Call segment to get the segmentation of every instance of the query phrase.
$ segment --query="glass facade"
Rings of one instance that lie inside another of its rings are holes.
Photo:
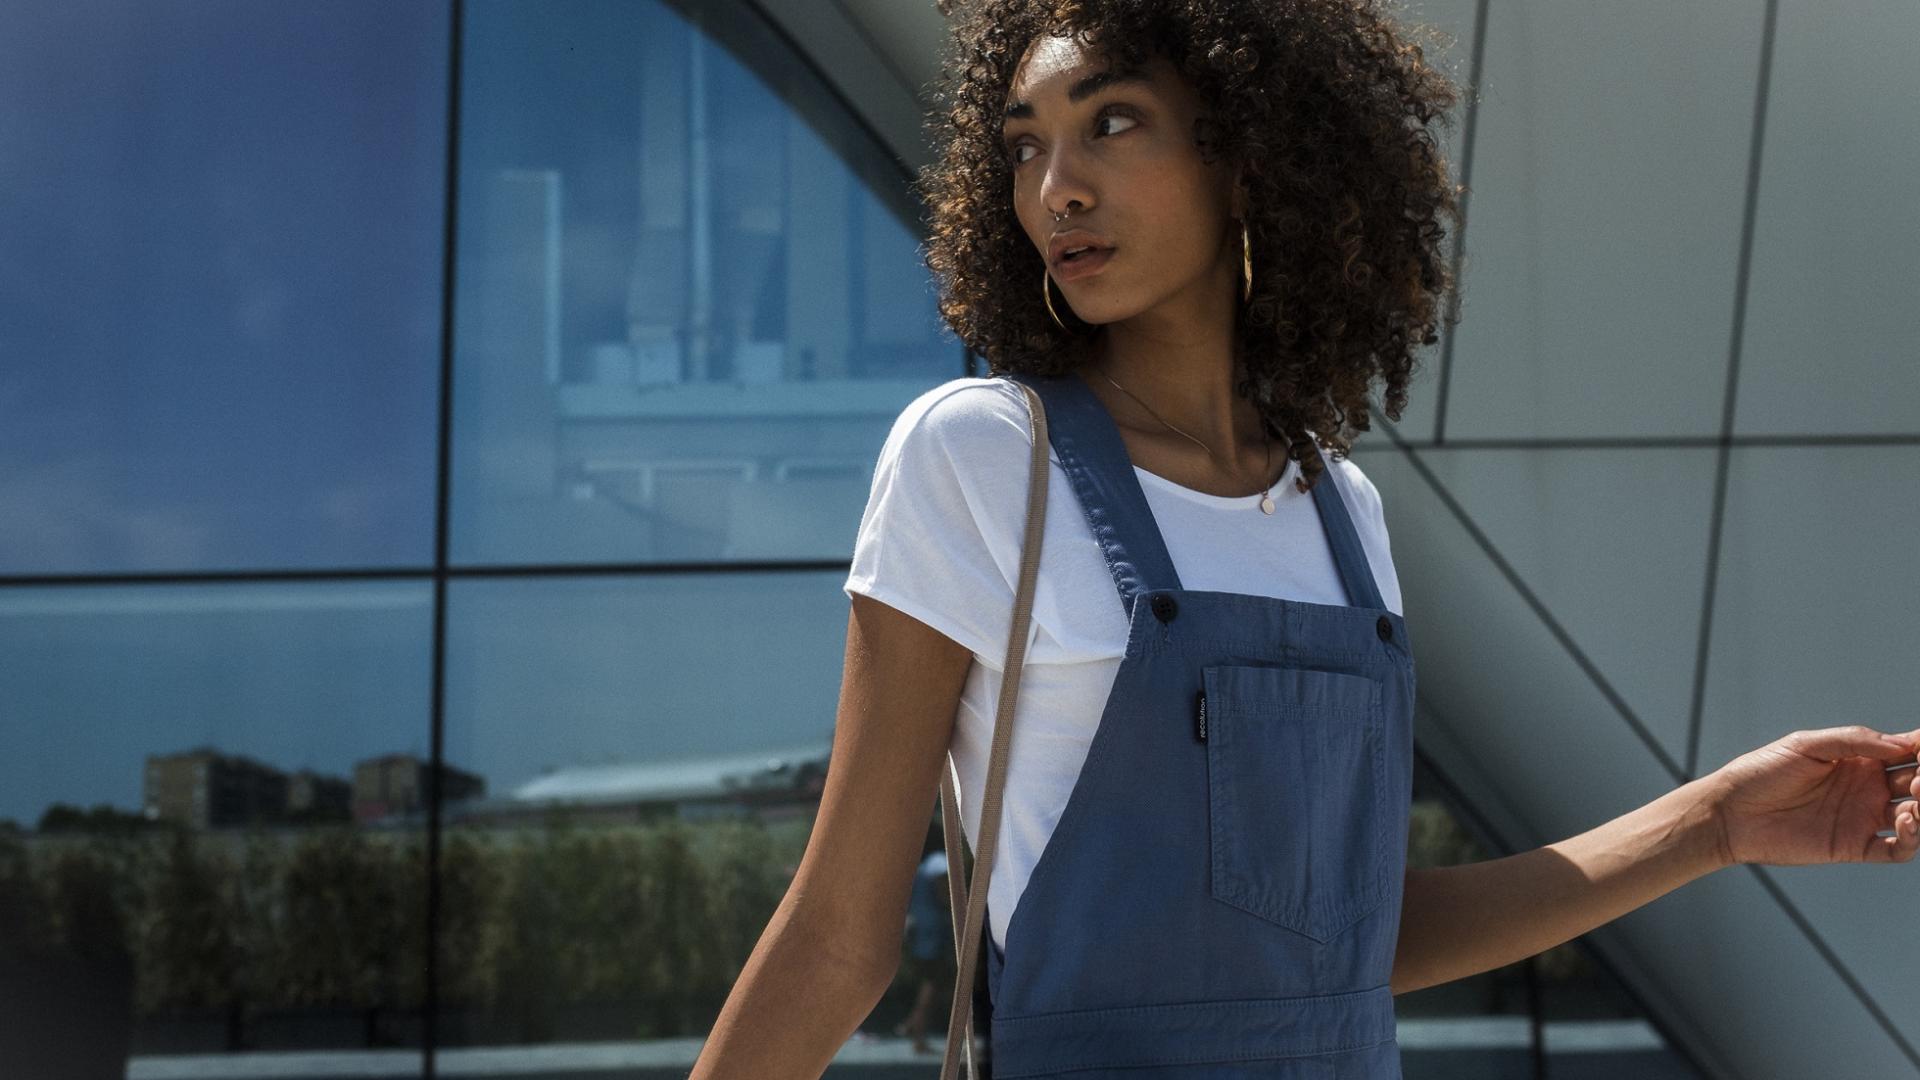
[[[802,68],[771,29],[741,5],[612,2],[467,4],[462,64],[450,555],[456,566],[845,559],[866,493],[873,453],[893,416],[917,390],[966,372],[964,352],[940,327],[930,282],[916,253],[917,213],[903,173]]]
[[[430,566],[433,552],[434,456],[447,112],[448,12],[431,4],[262,5],[241,0],[40,2],[8,3],[0,42],[0,241],[8,256],[0,262],[0,574],[80,575]]]
[[[273,1051],[308,1051],[314,1075],[417,1075],[478,1069],[555,1076],[606,1066],[594,1044],[634,1046],[632,1064],[684,1069],[705,1033],[798,863],[822,784],[838,692],[846,602],[840,587],[878,447],[902,405],[971,365],[938,319],[905,170],[745,0],[266,4],[227,0],[30,0],[8,6],[0,53],[0,449],[0,1075],[266,1075]],[[1405,1001],[1407,1018],[1540,1015],[1539,998],[1511,996],[1518,967]],[[948,992],[905,968],[862,1029],[884,1037],[918,1004],[938,1047]],[[1429,800],[1415,860],[1472,854],[1443,803]]]

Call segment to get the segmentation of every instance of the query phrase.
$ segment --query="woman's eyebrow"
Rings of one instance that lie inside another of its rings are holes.
[[[1132,69],[1100,71],[1082,78],[1071,86],[1068,92],[1068,100],[1073,103],[1079,103],[1099,91],[1115,84],[1132,82],[1151,83],[1151,79],[1142,69]],[[1034,109],[1030,102],[1018,101],[1008,106],[1004,115],[1004,119],[1024,119],[1033,117]]]

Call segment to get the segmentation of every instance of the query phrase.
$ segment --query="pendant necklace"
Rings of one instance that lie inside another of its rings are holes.
[[[1165,426],[1201,446],[1211,460],[1218,461],[1212,450],[1203,442],[1174,426],[1163,419],[1143,401],[1131,393],[1102,371],[1102,375],[1110,383],[1138,403]],[[1271,495],[1272,488],[1277,480],[1263,491],[1258,505],[1263,513],[1270,515],[1276,511]],[[1270,473],[1272,439],[1270,435],[1266,441],[1266,468]]]

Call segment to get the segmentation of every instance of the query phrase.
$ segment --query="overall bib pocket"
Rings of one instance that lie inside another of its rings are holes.
[[[1393,838],[1388,836],[1383,708],[1380,681],[1361,675],[1302,668],[1220,665],[1203,668],[1209,810],[1209,884],[1211,897],[1318,941],[1328,941],[1372,910],[1390,893]]]

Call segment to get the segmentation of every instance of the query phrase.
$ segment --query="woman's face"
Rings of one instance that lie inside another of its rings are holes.
[[[1069,37],[1043,37],[1033,43],[1011,81],[1003,130],[1017,218],[1076,315],[1093,324],[1115,323],[1147,313],[1175,329],[1190,320],[1214,317],[1223,306],[1230,312],[1240,283],[1238,207],[1224,162],[1202,163],[1194,124],[1204,106],[1169,61],[1157,55],[1139,72],[1111,72],[1105,59]],[[1113,249],[1093,272],[1076,275],[1071,263],[1058,263],[1049,248],[1056,234],[1082,228]],[[1056,224],[1055,215],[1072,209],[1069,218]]]

